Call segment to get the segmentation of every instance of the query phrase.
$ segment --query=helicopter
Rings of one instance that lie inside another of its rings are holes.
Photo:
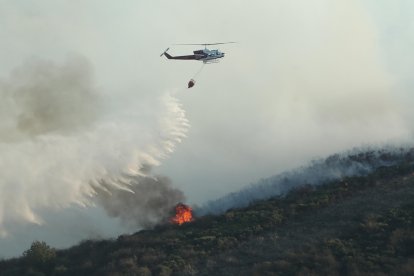
[[[224,57],[225,53],[220,51],[217,49],[211,50],[207,49],[207,46],[224,44],[237,43],[235,42],[221,42],[219,43],[214,43],[192,44],[173,44],[176,45],[201,45],[205,47],[204,49],[198,50],[193,51],[193,55],[175,56],[171,56],[167,51],[171,48],[167,48],[160,56],[161,58],[164,54],[168,59],[185,60],[192,60],[203,61],[203,63],[214,63],[219,61],[219,59]]]

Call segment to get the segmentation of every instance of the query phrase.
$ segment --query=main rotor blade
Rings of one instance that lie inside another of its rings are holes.
[[[192,44],[172,44],[175,45],[200,45],[205,46],[214,45],[225,44],[238,43],[236,42],[220,42],[218,43],[208,43]]]

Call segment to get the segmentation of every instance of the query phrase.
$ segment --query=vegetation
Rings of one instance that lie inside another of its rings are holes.
[[[115,240],[87,241],[66,250],[54,250],[42,242],[34,242],[21,258],[0,261],[0,275],[414,275],[414,159],[411,154],[396,163],[378,168],[368,175],[344,178],[317,186],[305,184],[292,190],[285,195],[254,203],[244,208],[230,210],[219,216],[205,216],[197,218],[194,222],[178,225],[165,224],[150,230],[144,230],[131,235],[124,235]]]

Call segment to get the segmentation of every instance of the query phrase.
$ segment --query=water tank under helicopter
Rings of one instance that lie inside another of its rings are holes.
[[[192,79],[188,82],[188,88],[190,88],[194,86],[195,85],[195,81],[196,80]]]

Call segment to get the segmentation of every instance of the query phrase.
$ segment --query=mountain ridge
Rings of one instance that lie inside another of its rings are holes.
[[[414,161],[413,150],[405,150],[394,163],[377,167],[364,175],[343,177],[316,185],[306,183],[294,187],[288,192],[238,208],[229,209],[220,215],[208,215],[196,217],[195,221],[178,226],[166,223],[149,230],[143,230],[131,235],[121,235],[116,240],[86,241],[68,249],[56,250],[43,243],[34,243],[20,258],[0,261],[0,275],[321,275],[346,275],[350,274],[375,275],[386,274],[409,275],[414,273]]]

